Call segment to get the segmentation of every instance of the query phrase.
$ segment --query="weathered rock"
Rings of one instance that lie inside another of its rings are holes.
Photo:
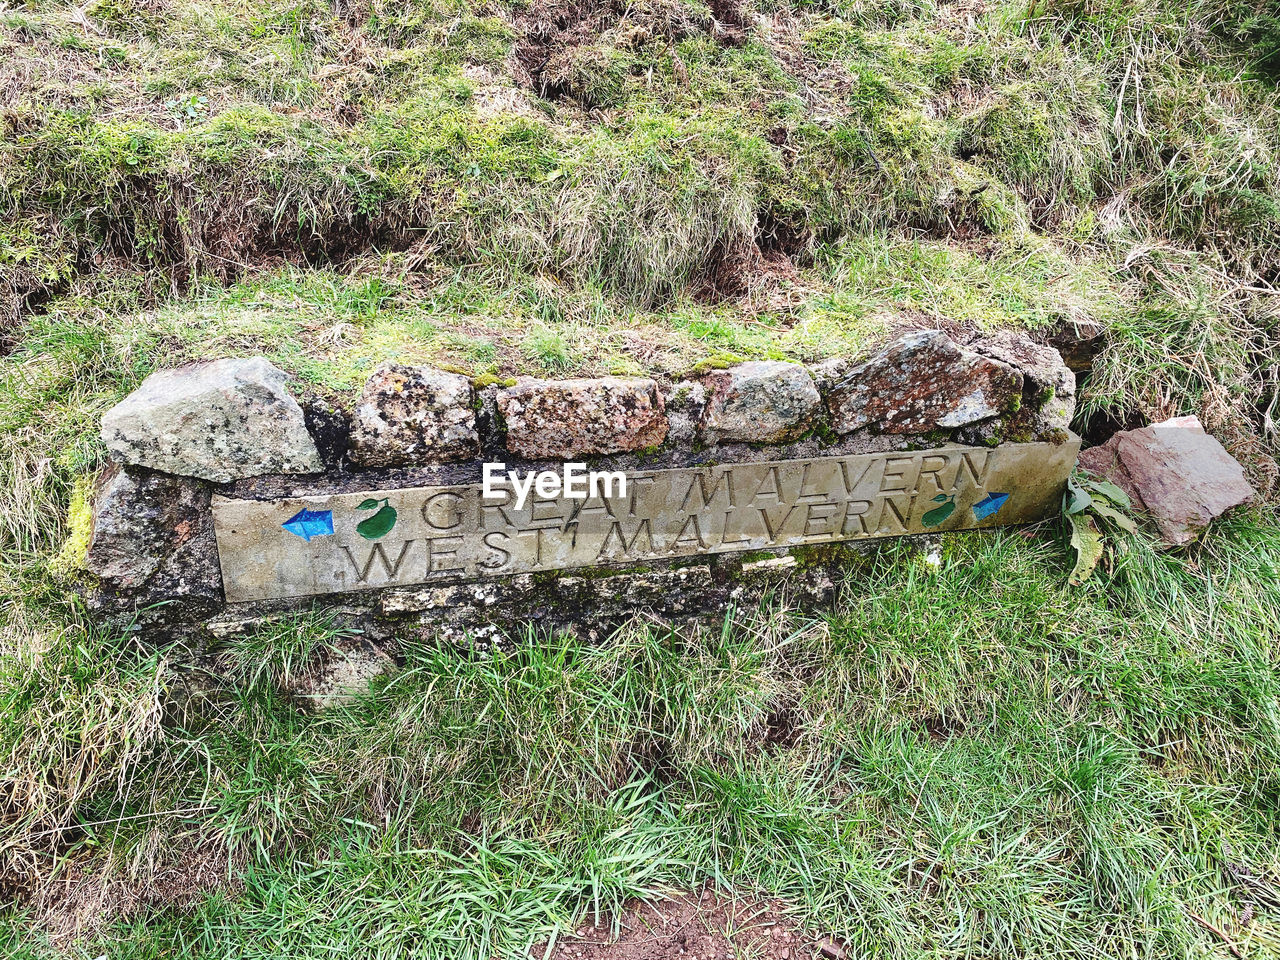
[[[404,621],[421,621],[434,641],[478,647],[502,645],[516,623],[552,632],[568,632],[594,640],[604,639],[613,630],[641,615],[671,623],[690,622],[720,613],[728,606],[729,576],[714,573],[709,563],[687,566],[661,566],[641,571],[597,571],[592,577],[562,576],[551,579],[523,574],[492,581],[396,589],[385,592],[379,602],[381,615],[401,622],[398,633],[404,633]],[[766,583],[776,586],[781,576],[775,572],[772,577],[739,582],[748,601],[763,594]],[[797,583],[814,572],[806,570],[786,579]]]
[[[328,400],[320,397],[309,396],[300,401],[307,429],[315,443],[325,470],[339,469],[349,450],[351,426],[347,414]]]
[[[1206,434],[1196,416],[1173,419],[1144,428],[1116,433],[1105,444],[1082,451],[1077,461],[1082,468],[1114,482],[1129,495],[1135,506],[1151,515],[1164,541],[1170,545],[1183,545],[1196,539],[1212,520],[1228,510],[1251,500],[1255,495],[1240,466],[1212,435]]]
[[[135,468],[111,466],[99,482],[89,546],[85,558],[85,568],[98,578],[84,594],[88,608],[118,629],[144,630],[157,636],[199,632],[198,623],[223,605],[222,579],[213,530],[209,486],[201,481],[159,474]]]
[[[1042,403],[1051,396],[1066,397],[1074,401],[1076,386],[1075,376],[1058,351],[1051,346],[1035,342],[1022,331],[1005,329],[984,336],[970,344],[971,349],[1015,368],[1024,375],[1024,388]]]
[[[85,562],[88,571],[118,588],[138,588],[156,574],[165,558],[179,548],[197,532],[199,515],[208,511],[210,497],[209,488],[201,481],[113,466],[107,469],[99,481],[95,498],[92,534]]]
[[[870,360],[854,369],[828,393],[827,401],[835,431],[843,434],[866,426],[879,433],[912,434],[967,426],[1011,411],[1021,403],[1023,375],[1007,363],[957,345],[942,330],[924,330],[901,335]]]
[[[498,393],[498,407],[506,425],[508,450],[528,459],[569,459],[586,455],[613,453],[655,447],[665,440],[668,428],[663,399],[655,381],[646,379],[599,378],[552,381],[525,379]]]
[[[847,377],[850,371],[856,365],[846,357],[830,357],[811,364],[807,368],[821,395],[825,396],[828,392]]]
[[[381,467],[412,465],[463,460],[479,454],[480,440],[476,425],[476,394],[468,377],[431,368],[385,363],[376,369],[367,382],[355,411],[350,438],[350,458],[362,466]]]
[[[262,357],[243,359],[223,359],[155,373],[103,417],[101,434],[112,456],[119,461],[168,473],[220,482],[266,474],[319,472],[323,467],[316,445],[308,432],[302,410],[285,389],[287,375]]]
[[[783,442],[795,439],[810,426],[822,402],[813,379],[805,368],[798,364],[775,361],[757,361],[707,373],[703,380],[708,392],[708,398],[700,426],[703,437],[710,442]]]
[[[699,425],[706,405],[707,392],[702,383],[695,381],[681,381],[665,389],[663,394],[665,411],[668,421],[667,443],[677,445],[692,445],[697,441]]]
[[[1023,375],[1023,391],[1020,406],[997,422],[980,425],[972,433],[960,435],[965,442],[980,443],[993,439],[1020,442],[1061,439],[1067,435],[1075,411],[1076,397],[1076,377],[1055,348],[1033,341],[1022,331],[1000,330],[969,343],[969,349],[1006,364]]]

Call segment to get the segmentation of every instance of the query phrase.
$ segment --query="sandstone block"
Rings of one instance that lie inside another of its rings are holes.
[[[665,440],[668,428],[663,399],[656,383],[650,379],[607,378],[554,381],[525,379],[497,394],[498,409],[507,426],[507,449],[521,457],[538,460],[564,460],[589,455],[630,451],[659,445]]]
[[[1135,430],[1117,432],[1104,444],[1080,452],[1079,466],[1120,486],[1131,499],[1135,507],[1150,514],[1166,544],[1177,546],[1194,541],[1212,520],[1233,507],[1249,502],[1255,495],[1240,466],[1212,435],[1207,434],[1195,416],[1177,418]]]

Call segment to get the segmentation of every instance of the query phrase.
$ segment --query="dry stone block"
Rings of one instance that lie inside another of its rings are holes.
[[[702,435],[710,442],[728,441],[773,443],[794,440],[810,426],[822,402],[811,375],[799,364],[775,361],[759,361],[746,363],[707,374],[703,379],[709,395],[701,423]]]
[[[1005,329],[985,336],[970,345],[973,350],[1014,367],[1024,375],[1024,386],[1043,399],[1051,395],[1074,399],[1076,387],[1075,376],[1058,351],[1051,346],[1036,342],[1020,331]]]
[[[112,464],[100,477],[95,498],[92,530],[84,568],[98,580],[86,598],[89,610],[120,629],[145,630],[159,635],[174,635],[195,629],[199,621],[215,612],[225,601],[210,509],[211,486],[201,481]]]
[[[118,461],[172,474],[195,477],[219,483],[247,477],[279,473],[313,473],[323,469],[317,448],[307,429],[302,409],[284,387],[288,376],[263,357],[244,359],[222,359],[154,373],[136,390],[103,416],[101,435],[111,455]]]
[[[431,368],[385,363],[376,369],[367,382],[355,411],[350,440],[350,456],[353,462],[368,467],[389,467],[463,460],[476,456],[481,445],[476,426],[476,396],[470,380],[464,376]]]
[[[897,338],[870,360],[854,369],[830,391],[827,399],[834,429],[840,434],[867,427],[878,433],[911,434],[959,428],[998,416],[1019,406],[1022,397],[1023,375],[1007,363],[957,345],[942,330],[915,331]]]
[[[525,379],[499,392],[497,400],[499,411],[506,424],[508,449],[520,457],[538,460],[570,459],[587,455],[622,452],[657,446],[665,440],[668,428],[663,399],[655,381],[648,379],[599,378],[552,381]]]
[[[663,393],[665,412],[668,422],[667,444],[677,446],[691,446],[698,440],[699,426],[706,403],[706,390],[703,384],[697,381],[681,381],[664,389]]]
[[[1215,517],[1252,499],[1256,493],[1245,479],[1243,469],[1213,436],[1206,434],[1197,417],[1187,416],[1134,430],[1115,433],[1105,444],[1082,451],[1077,461],[1082,468],[1118,484],[1132,500],[1136,508],[1149,512],[1166,544],[1175,546],[1193,542]]]
[[[209,487],[198,481],[115,466],[107,470],[99,482],[95,499],[93,529],[85,564],[90,572],[120,588],[136,588],[147,582],[159,569],[166,556],[198,532],[197,518],[209,507]]]
[[[1054,347],[1036,342],[1019,330],[1001,330],[970,342],[969,349],[1008,365],[1023,375],[1022,401],[1016,409],[995,420],[991,420],[962,430],[959,436],[963,441],[983,445],[1006,440],[1018,442],[1066,439],[1077,404],[1075,375]]]

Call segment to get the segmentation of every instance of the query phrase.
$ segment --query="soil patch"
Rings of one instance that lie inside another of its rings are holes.
[[[920,722],[920,726],[928,736],[933,744],[938,745],[945,743],[955,737],[965,734],[968,730],[968,726],[963,719],[938,713],[924,717]]]
[[[761,739],[764,748],[767,752],[774,753],[795,747],[804,731],[804,716],[792,706],[780,706],[770,713],[764,722]]]
[[[711,255],[709,268],[701,283],[694,287],[694,296],[701,302],[713,305],[727,301],[744,299],[773,288],[780,283],[797,279],[798,274],[789,256],[781,250],[764,250],[755,241],[747,240],[719,244]]]
[[[805,290],[795,260],[807,256],[808,244],[806,238],[789,226],[764,212],[759,218],[754,237],[740,237],[721,241],[711,252],[705,272],[693,285],[691,292],[697,301],[711,305],[732,301],[755,310],[784,312],[804,301],[811,291]]]
[[[655,40],[671,44],[693,34],[707,31],[709,24],[699,22],[692,12],[674,0],[653,0],[635,4],[619,0],[537,0],[515,16],[515,25],[524,38],[515,45],[513,69],[517,81],[544,99],[554,101],[570,98],[588,109],[599,105],[601,80],[609,73],[609,49],[631,47]]]
[[[746,41],[747,25],[742,6],[741,0],[709,0],[709,5],[716,24],[716,39],[728,46],[742,46]]]
[[[549,960],[726,960],[749,957],[764,960],[807,960],[814,957],[843,958],[845,948],[830,938],[809,937],[793,919],[787,917],[780,902],[753,898],[731,898],[708,888],[698,893],[679,894],[655,904],[632,904],[618,920],[618,933],[609,919],[600,919],[579,928],[575,935],[561,939],[553,946],[544,943],[533,947],[530,957]]]
[[[1140,411],[1128,408],[1118,410],[1102,410],[1091,413],[1086,421],[1079,414],[1071,426],[1082,438],[1086,447],[1103,443],[1117,432],[1142,428],[1150,424],[1148,420]],[[1079,395],[1087,378],[1081,378],[1077,391]]]

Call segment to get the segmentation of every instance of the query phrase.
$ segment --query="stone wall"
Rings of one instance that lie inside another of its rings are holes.
[[[112,461],[99,478],[93,495],[93,530],[84,564],[87,600],[100,615],[154,633],[214,641],[272,616],[320,603],[373,643],[409,634],[448,639],[491,636],[528,622],[597,633],[641,610],[669,619],[718,617],[734,601],[753,602],[764,590],[785,589],[800,603],[829,598],[836,571],[866,545],[799,536],[751,550],[707,549],[700,531],[689,549],[646,555],[642,564],[618,561],[484,577],[446,569],[420,583],[390,582],[326,593],[313,586],[302,596],[227,603],[223,584],[219,552],[253,560],[257,541],[229,546],[230,525],[216,534],[214,517],[253,516],[256,510],[299,509],[270,530],[302,546],[333,532],[332,511],[307,508],[319,498],[351,493],[363,512],[365,534],[397,518],[383,492],[476,485],[484,462],[500,461],[517,470],[584,460],[594,469],[652,472],[682,468],[728,469],[784,461],[816,460],[824,470],[889,451],[926,451],[934,472],[971,451],[1034,449],[1046,475],[1031,482],[1037,464],[1018,466],[1020,484],[1043,487],[1014,520],[1033,518],[1055,494],[1079,444],[1067,431],[1074,409],[1074,377],[1056,350],[1012,331],[961,340],[938,329],[903,332],[860,361],[832,360],[814,366],[758,360],[665,382],[645,378],[529,379],[482,387],[456,372],[386,363],[376,369],[352,409],[340,409],[301,390],[265,358],[224,359],[156,373],[102,418],[102,436]],[[864,534],[916,533],[930,525],[889,510],[900,522]],[[939,485],[932,515],[947,517],[957,503],[953,475],[951,495]],[[975,503],[969,526],[985,516]]]

